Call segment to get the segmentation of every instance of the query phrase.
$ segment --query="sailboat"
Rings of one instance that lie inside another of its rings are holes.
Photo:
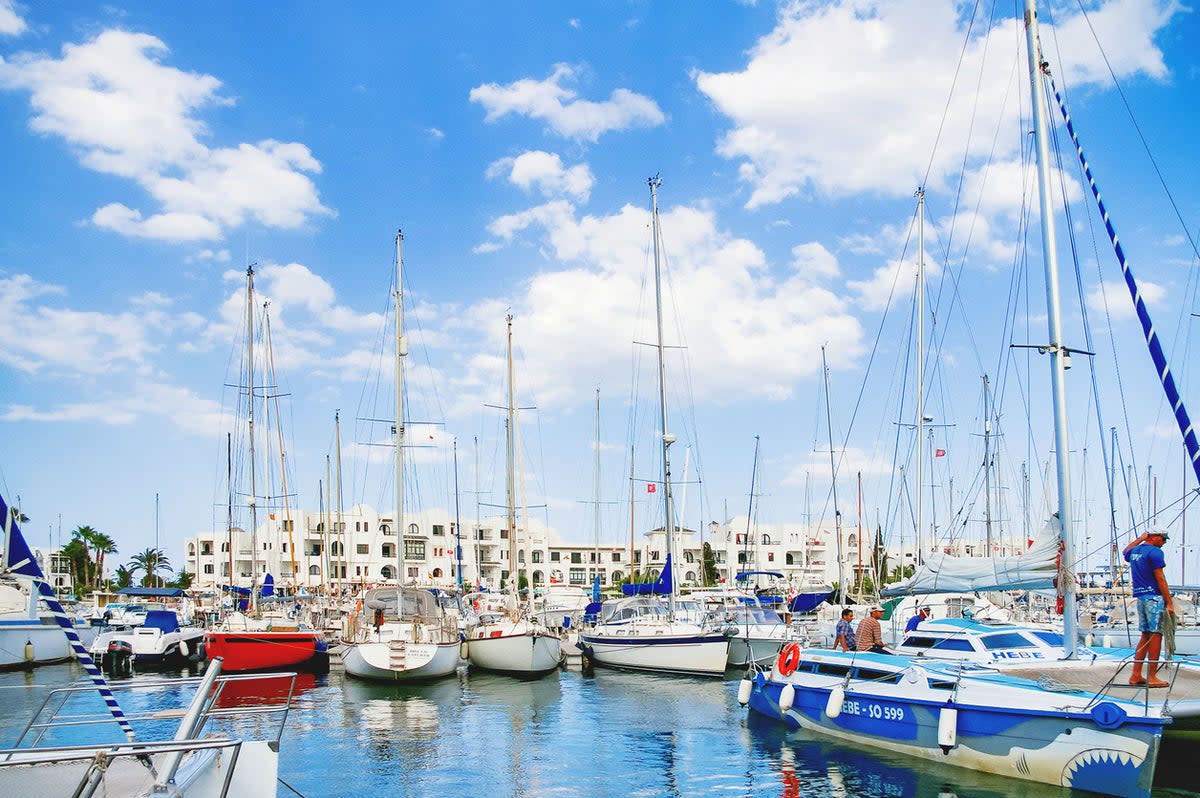
[[[740,684],[738,698],[756,713],[833,738],[990,773],[1111,795],[1149,797],[1162,740],[1170,727],[1195,728],[1200,701],[1185,695],[1168,696],[1126,684],[1125,664],[1080,661],[1076,647],[1074,586],[1068,578],[1065,585],[1062,661],[1002,669],[965,662],[940,662],[923,657],[785,647],[769,671],[753,672]],[[1046,110],[1042,94],[1043,61],[1034,0],[1024,0],[1027,53],[1033,109],[1050,343],[1041,350],[1050,354],[1057,473],[1061,560],[1068,565],[1075,561],[1071,530],[1065,379],[1069,351],[1063,342],[1050,182]],[[963,568],[963,584],[974,586],[996,574],[970,574]],[[1172,689],[1187,689],[1193,676],[1177,671]],[[945,574],[955,566],[945,558],[931,564]]]
[[[403,258],[403,232],[398,230],[396,237],[395,338],[395,438],[394,455],[397,544],[397,586],[377,588],[367,591],[363,599],[363,614],[343,651],[342,658],[346,673],[353,677],[377,681],[400,682],[428,681],[448,676],[456,672],[459,661],[460,642],[456,625],[429,590],[403,586],[406,574],[403,537],[405,488],[404,481],[405,420],[404,415],[404,361],[409,347],[404,333]]]
[[[256,440],[260,434],[255,425],[256,400],[263,398],[264,385],[255,382],[258,376],[255,348],[255,314],[254,270],[252,264],[246,271],[246,369],[244,374],[246,395],[246,435],[248,459],[248,502],[250,514],[251,550],[251,584],[249,589],[232,586],[234,596],[248,595],[247,612],[231,612],[204,634],[205,658],[211,663],[220,657],[226,672],[296,669],[322,673],[329,669],[328,650],[322,633],[279,612],[265,616],[258,611],[258,600],[269,592],[267,585],[259,586],[257,533],[259,493],[257,483]],[[234,552],[231,533],[230,556]],[[232,532],[232,499],[230,528]]]
[[[467,633],[467,655],[472,667],[527,678],[543,676],[558,668],[563,658],[560,636],[556,631],[541,623],[530,600],[521,598],[518,591],[518,545],[519,527],[516,514],[515,477],[515,432],[516,410],[513,374],[512,314],[507,317],[507,374],[508,396],[506,426],[506,484],[509,557],[508,595],[503,613],[484,615]]]
[[[624,669],[715,676],[723,675],[730,643],[725,634],[706,631],[697,624],[680,622],[676,616],[672,551],[676,528],[673,512],[669,450],[676,437],[668,431],[665,380],[660,254],[660,222],[656,193],[661,181],[657,176],[650,179],[657,329],[658,385],[661,432],[664,524],[666,559],[658,580],[653,583],[631,586],[633,594],[614,603],[591,629],[579,633],[579,647],[593,664]]]

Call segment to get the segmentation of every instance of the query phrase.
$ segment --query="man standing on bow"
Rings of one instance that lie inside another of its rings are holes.
[[[1136,648],[1134,662],[1129,684],[1154,688],[1167,687],[1168,683],[1157,678],[1162,641],[1162,617],[1164,610],[1174,615],[1174,607],[1164,573],[1165,559],[1162,548],[1169,537],[1167,530],[1151,529],[1125,547],[1122,555],[1129,564],[1141,636]],[[1147,669],[1146,678],[1142,677],[1143,662]]]

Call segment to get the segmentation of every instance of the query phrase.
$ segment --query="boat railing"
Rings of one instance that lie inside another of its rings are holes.
[[[182,757],[200,752],[228,752],[229,760],[219,796],[223,798],[228,795],[232,780],[244,740],[225,737],[211,737],[203,739],[170,740],[102,745],[47,746],[34,749],[24,748],[0,749],[0,771],[8,767],[29,767],[43,765],[63,766],[82,765],[79,781],[72,795],[87,798],[99,792],[103,795],[107,794],[106,776],[126,762],[143,767],[147,778],[153,777],[157,783],[168,784]]]
[[[182,721],[175,739],[196,739],[210,723],[255,718],[256,739],[264,739],[277,751],[295,691],[297,673],[264,673],[260,674],[233,674],[216,677],[206,676],[178,679],[141,679],[120,683],[108,683],[114,695],[173,690],[192,687],[197,690],[190,707],[135,710],[125,713],[125,717],[133,727],[173,720]],[[11,760],[14,752],[28,753],[52,750],[53,746],[43,746],[42,742],[49,733],[113,725],[113,718],[107,707],[100,711],[81,714],[68,713],[70,700],[75,696],[96,692],[93,684],[78,684],[49,691],[10,749],[0,751],[0,766]],[[264,733],[263,717],[277,720],[273,729]],[[149,742],[122,744],[122,748],[132,745],[153,744]],[[107,745],[91,745],[94,751]]]

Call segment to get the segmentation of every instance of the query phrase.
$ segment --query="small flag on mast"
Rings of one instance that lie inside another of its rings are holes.
[[[946,455],[946,449],[936,448],[935,451],[935,457],[942,457]]]
[[[655,493],[657,487],[655,483],[648,483],[646,487],[646,493]]]

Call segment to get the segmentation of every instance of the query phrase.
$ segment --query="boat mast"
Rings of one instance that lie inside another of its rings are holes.
[[[1046,288],[1049,341],[1045,348],[1050,355],[1058,492],[1058,512],[1061,528],[1063,573],[1069,573],[1075,562],[1075,550],[1072,532],[1068,431],[1067,421],[1065,375],[1069,360],[1069,349],[1063,344],[1059,279],[1050,182],[1047,122],[1040,81],[1044,64],[1041,56],[1035,0],[1025,0],[1025,20],[1034,127],[1037,150],[1037,170]],[[1072,576],[1064,586],[1064,654],[1069,660],[1076,657],[1076,597]]]
[[[661,184],[661,178],[657,175],[648,179],[652,204],[652,224],[657,332],[658,383],[662,442],[662,476],[664,489],[665,519],[664,523],[666,560],[670,562],[673,546],[674,529],[669,448],[677,437],[669,432],[665,387],[665,362],[664,329],[661,283],[660,246],[660,224],[657,197],[657,190]],[[674,570],[668,573],[668,603],[670,616],[673,621],[675,612],[674,591]]]
[[[233,538],[233,513],[234,491],[232,456],[232,433],[227,433],[227,483],[228,487],[227,510],[228,581],[231,588],[236,586],[234,574],[234,554],[235,548]],[[234,608],[237,604],[237,591],[233,589]]]
[[[829,394],[829,372],[826,361],[825,347],[821,346],[821,351],[827,421],[827,429],[831,469],[832,496],[835,516],[835,534],[837,547],[838,599],[840,604],[844,604],[847,594],[845,578],[845,564],[844,545],[842,531],[842,520],[837,497],[837,473],[832,433],[831,404]]]
[[[248,441],[249,496],[251,543],[251,564],[250,597],[249,608],[253,614],[257,609],[257,598],[256,594],[258,565],[257,552],[257,519],[256,460],[254,420],[254,308],[253,265],[247,267],[247,417]]]
[[[601,517],[600,504],[601,476],[600,437],[600,389],[596,387],[595,392],[596,413],[595,418],[594,472],[594,545],[593,560],[597,574],[603,574],[600,559]]]
[[[348,557],[346,549],[347,538],[343,516],[342,474],[340,434],[340,410],[336,410],[335,415],[335,433],[336,499],[334,533],[334,541],[339,547],[339,558],[342,563],[337,576],[343,579],[348,579]]]
[[[515,398],[514,400],[512,329],[513,316],[510,312],[506,315],[507,329],[507,342],[506,351],[507,375],[506,446],[506,487],[507,519],[509,542],[509,569],[508,592],[515,598],[519,596],[518,586],[519,572],[517,560],[517,528],[515,486]]]
[[[463,590],[463,576],[462,572],[463,566],[461,535],[461,521],[459,495],[457,448],[457,438],[454,438],[453,445],[454,480],[455,508],[455,542],[457,570],[457,586],[461,597]]]
[[[332,485],[332,469],[330,457],[327,453],[326,458],[325,498],[323,515],[324,529],[322,544],[322,566],[327,586],[328,593],[332,594],[334,582],[333,563],[330,552],[331,529]]]
[[[403,476],[405,427],[404,422],[404,359],[407,355],[408,347],[404,332],[403,263],[403,230],[398,230],[395,238],[396,256],[396,282],[394,292],[395,314],[395,363],[394,374],[395,386],[394,465],[397,544],[397,586],[403,586],[405,578],[405,542],[404,507],[405,489]]]
[[[476,515],[476,522],[473,534],[475,542],[474,549],[476,573],[476,589],[482,590],[482,568],[480,536],[481,532],[480,492],[479,483],[479,443],[478,436],[474,436],[473,440],[474,446],[474,472]]]
[[[749,564],[748,554],[751,537],[751,525],[754,512],[754,504],[760,441],[760,436],[756,435],[754,452],[752,464],[752,475],[748,506],[745,538],[743,542],[743,559],[746,560],[747,570],[758,570],[757,553],[757,547],[755,551],[756,555],[754,564]]]
[[[983,377],[984,407],[984,462],[985,488],[985,531],[987,556],[994,556],[991,502],[991,478],[992,462],[990,446],[991,421],[990,410],[989,379],[986,373]]]
[[[916,553],[914,565],[918,567],[923,563],[923,529],[922,498],[924,457],[923,446],[925,417],[924,410],[924,331],[925,309],[924,280],[924,211],[925,193],[923,187],[919,187],[916,193],[918,204],[918,225],[917,238],[918,250],[916,280],[917,313],[916,406],[916,474],[915,541]]]

